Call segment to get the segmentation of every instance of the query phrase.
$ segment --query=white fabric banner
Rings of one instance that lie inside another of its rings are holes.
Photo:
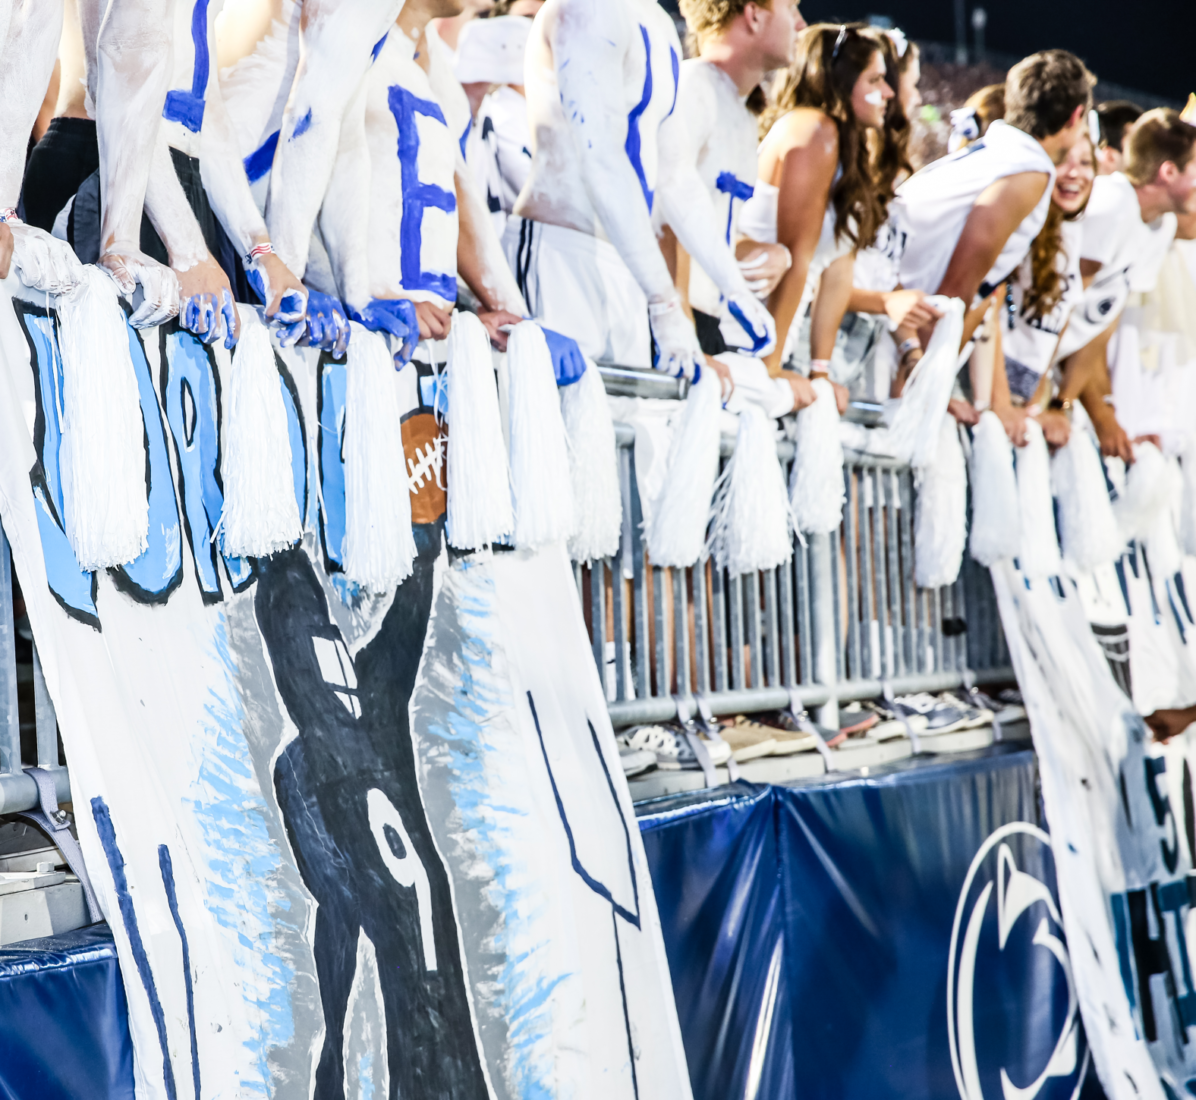
[[[402,428],[418,554],[413,575],[386,597],[366,596],[343,577],[345,364],[310,350],[275,351],[292,447],[294,489],[305,532],[302,542],[267,559],[226,559],[216,536],[222,509],[220,413],[230,357],[172,326],[129,334],[144,420],[150,517],[149,548],[131,565],[92,574],[79,569],[63,527],[61,359],[56,307],[8,279],[0,306],[0,509],[63,733],[80,842],[103,909],[116,937],[130,1010],[138,1099],[220,1097],[638,1098],[689,1100],[690,1090],[652,887],[565,552],[448,555],[443,547],[444,477],[432,370],[411,363],[400,374],[405,400]]]
[[[1007,559],[991,569],[1012,662],[1026,703],[1041,770],[1043,796],[1055,857],[1072,973],[1090,1046],[1104,1090],[1111,1100],[1159,1100],[1191,1094],[1196,1085],[1196,987],[1193,982],[1192,869],[1192,790],[1186,733],[1164,747],[1152,742],[1140,715],[1115,680],[1075,584],[1068,579],[1029,580]],[[1129,678],[1139,666],[1124,629],[1103,640],[1113,662],[1129,656]],[[1130,596],[1134,574],[1143,563],[1128,553],[1117,569]],[[1162,635],[1167,627],[1161,613],[1150,617]]]

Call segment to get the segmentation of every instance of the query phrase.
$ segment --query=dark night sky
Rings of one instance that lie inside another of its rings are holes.
[[[1100,79],[1182,102],[1196,87],[1196,0],[1138,0],[1126,4],[1109,0],[986,0],[981,6],[974,0],[966,0],[970,36],[970,18],[973,7],[984,6],[988,12],[987,49],[1020,57],[1040,49],[1058,47],[1078,53]],[[870,14],[887,15],[914,39],[949,43],[954,41],[954,0],[802,0],[802,12],[808,22],[861,19]],[[664,6],[675,9],[677,0],[663,0]]]
[[[984,6],[988,12],[987,49],[1020,56],[1045,48],[1060,47],[1078,54],[1101,79],[1181,101],[1196,88],[1196,2],[1192,0],[1141,0],[1129,3],[1115,3],[1110,0],[1071,2],[1067,0],[988,0],[983,5],[967,0],[968,17],[975,6]],[[888,15],[913,39],[954,42],[954,0],[821,0],[804,0],[801,11],[808,21],[859,18],[871,13]]]

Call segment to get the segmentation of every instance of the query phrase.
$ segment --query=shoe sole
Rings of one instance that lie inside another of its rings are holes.
[[[771,738],[742,748],[732,750],[732,757],[738,764],[754,759],[772,754],[777,744],[776,739]]]

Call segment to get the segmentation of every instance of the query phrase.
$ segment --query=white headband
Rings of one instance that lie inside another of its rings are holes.
[[[904,58],[908,48],[908,39],[904,32],[898,28],[890,28],[883,31],[892,41],[899,58]]]

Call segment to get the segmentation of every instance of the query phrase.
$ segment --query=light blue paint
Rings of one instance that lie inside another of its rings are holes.
[[[373,1066],[374,1057],[372,1052],[366,1052],[360,1056],[358,1063],[358,1072],[359,1100],[372,1100],[374,1093]]]
[[[267,829],[268,810],[259,788],[243,730],[246,716],[236,686],[237,670],[228,645],[227,622],[222,612],[215,625],[212,656],[225,675],[212,686],[204,720],[196,735],[198,766],[188,802],[209,854],[204,885],[206,907],[218,925],[234,934],[243,951],[237,953],[238,979],[249,1022],[257,1032],[243,1044],[251,1053],[255,1075],[239,1080],[240,1095],[271,1096],[277,1090],[269,1064],[270,1051],[292,1043],[295,1031],[290,991],[296,972],[278,951],[278,929],[288,927],[299,938],[304,930],[291,915],[291,902],[277,886],[282,870],[281,856]]]
[[[501,773],[503,746],[486,744],[483,727],[496,712],[515,709],[508,682],[492,673],[495,656],[495,595],[493,578],[487,566],[466,560],[453,567],[457,575],[456,610],[464,643],[454,655],[459,673],[446,726],[431,722],[427,734],[441,741],[447,753],[452,795],[464,834],[494,875],[486,896],[503,916],[503,927],[495,936],[494,951],[505,960],[498,975],[495,1008],[507,1024],[514,1094],[525,1100],[556,1100],[557,1090],[552,1054],[552,992],[569,974],[545,975],[540,960],[512,952],[505,929],[518,927],[528,912],[544,907],[541,896],[515,881],[516,859],[524,840],[511,826],[526,828],[527,810],[507,802],[512,791],[492,788],[493,776]]]

